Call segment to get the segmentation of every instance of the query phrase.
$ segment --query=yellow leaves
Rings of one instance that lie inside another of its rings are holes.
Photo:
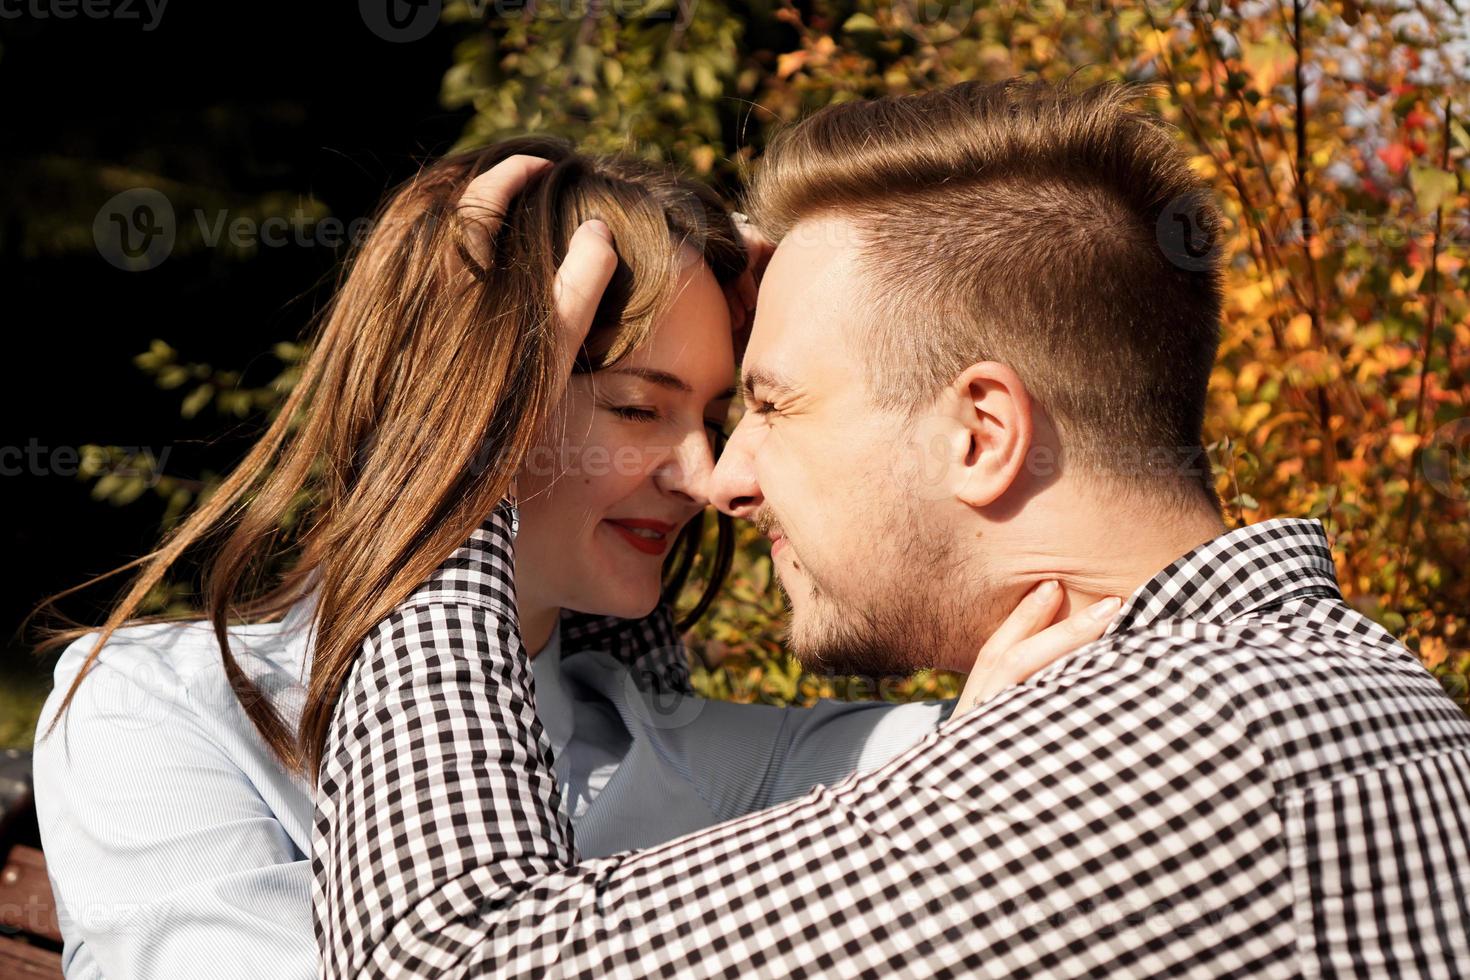
[[[1279,462],[1275,469],[1276,480],[1284,482],[1300,476],[1304,468],[1303,460],[1299,455]]]
[[[1277,429],[1294,425],[1305,424],[1310,421],[1309,417],[1306,413],[1298,411],[1287,411],[1272,416],[1252,434],[1258,448],[1263,448]],[[1301,456],[1295,456],[1294,459],[1300,460]]]
[[[1400,459],[1407,460],[1412,459],[1414,451],[1419,447],[1421,440],[1419,435],[1412,433],[1400,433],[1389,436],[1387,442],[1389,450]]]
[[[1056,51],[1056,44],[1050,37],[1044,34],[1040,34],[1031,40],[1032,57],[1039,63],[1045,63],[1051,61]]]
[[[1113,15],[1114,29],[1118,36],[1128,37],[1143,27],[1146,20],[1146,12],[1136,7],[1125,7]]]
[[[1418,291],[1426,269],[1423,265],[1407,275],[1401,270],[1395,270],[1391,273],[1389,284],[1391,294],[1395,296],[1404,296]]]
[[[1418,655],[1426,668],[1432,670],[1444,663],[1448,656],[1448,645],[1443,637],[1433,636],[1425,636],[1420,639]]]
[[[1415,197],[1416,208],[1422,215],[1433,216],[1447,200],[1456,195],[1458,189],[1457,180],[1454,174],[1437,167],[1414,165],[1410,167],[1409,182]]]
[[[1267,91],[1276,85],[1293,67],[1295,60],[1295,51],[1279,34],[1271,33],[1261,42],[1242,42],[1242,60],[1253,83],[1259,91]]]
[[[1312,323],[1310,315],[1306,313],[1299,313],[1292,317],[1287,326],[1285,333],[1285,338],[1289,347],[1298,349],[1308,347],[1312,341]]]
[[[803,68],[809,56],[809,52],[802,50],[783,53],[777,57],[777,78],[784,80]]]
[[[1239,430],[1242,435],[1248,435],[1272,412],[1273,406],[1266,402],[1259,402],[1249,406],[1242,414],[1239,420]]]
[[[690,161],[697,173],[704,175],[709,174],[713,168],[716,157],[715,149],[707,144],[693,149],[690,154]]]
[[[1190,166],[1201,179],[1208,181],[1214,180],[1220,171],[1213,156],[1209,154],[1197,154],[1190,158]]]
[[[777,58],[777,78],[784,80],[801,70],[825,66],[836,50],[836,42],[830,35],[823,35],[808,47],[801,50],[784,53]]]
[[[1383,343],[1375,346],[1369,346],[1368,354],[1359,367],[1357,377],[1363,381],[1381,378],[1389,373],[1402,370],[1408,367],[1415,357],[1415,352],[1410,346],[1398,343],[1393,344]],[[1366,346],[1371,344],[1372,337],[1359,339],[1359,343]]]
[[[1235,287],[1230,290],[1230,297],[1241,311],[1248,314],[1254,313],[1262,301],[1275,294],[1271,283],[1263,280],[1246,283]]]
[[[1251,361],[1246,364],[1237,372],[1235,380],[1235,390],[1242,395],[1255,391],[1258,385],[1265,366],[1259,361]]]
[[[1284,367],[1284,372],[1287,379],[1299,387],[1325,386],[1336,379],[1340,373],[1340,365],[1336,358],[1324,352],[1315,350],[1304,350],[1292,355],[1287,361]]]

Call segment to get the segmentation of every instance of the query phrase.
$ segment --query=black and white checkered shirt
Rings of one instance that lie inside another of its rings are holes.
[[[1134,593],[1104,638],[940,730],[882,767],[782,805],[645,850],[580,861],[534,709],[531,672],[516,632],[508,510],[502,508],[367,640],[336,711],[321,777],[313,854],[316,927],[326,975],[457,976],[949,975],[1030,976],[1470,976],[1470,722],[1410,653],[1341,600],[1326,538],[1317,522],[1280,519],[1228,533],[1179,559]]]

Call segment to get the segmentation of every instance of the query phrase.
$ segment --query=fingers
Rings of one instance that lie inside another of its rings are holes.
[[[1027,596],[1002,626],[1005,636],[999,630],[984,647],[966,684],[952,717],[959,716],[977,707],[1004,689],[1023,682],[1036,673],[1103,635],[1121,607],[1121,598],[1108,597],[1058,623],[1036,632],[1036,611],[1049,606],[1053,615],[1062,590],[1039,597],[1040,587]]]
[[[593,219],[583,223],[574,233],[569,242],[567,252],[553,282],[553,300],[563,333],[560,347],[564,361],[557,377],[569,377],[577,353],[586,339],[602,296],[617,267],[618,259],[610,230],[602,220]]]
[[[985,644],[977,659],[977,665],[992,665],[993,659],[1005,654],[1016,645],[1050,624],[1060,606],[1063,596],[1059,583],[1054,580],[1040,582],[1027,594]]]
[[[1108,597],[1019,643],[1011,652],[1011,658],[1014,662],[1012,683],[1020,683],[1072,652],[1102,636],[1120,609],[1121,601],[1118,597]]]
[[[493,252],[492,243],[513,198],[537,175],[553,165],[551,161],[528,155],[512,155],[472,180],[456,205],[460,212],[468,221],[473,233],[469,235],[466,244],[472,258],[483,267],[490,264]]]

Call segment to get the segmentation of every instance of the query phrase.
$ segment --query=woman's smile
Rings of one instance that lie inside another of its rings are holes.
[[[630,546],[647,555],[661,556],[665,554],[672,539],[671,535],[677,526],[666,522],[646,519],[608,519],[601,522],[606,525]]]

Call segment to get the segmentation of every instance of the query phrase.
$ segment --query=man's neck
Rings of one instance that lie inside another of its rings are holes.
[[[1042,581],[1055,578],[1063,587],[1065,599],[1057,618],[1062,619],[1108,596],[1127,598],[1175,560],[1225,532],[1222,520],[1204,507],[1189,509],[1128,508],[1089,494],[1036,498],[1022,520],[991,528],[986,557],[999,577],[1019,594]]]

